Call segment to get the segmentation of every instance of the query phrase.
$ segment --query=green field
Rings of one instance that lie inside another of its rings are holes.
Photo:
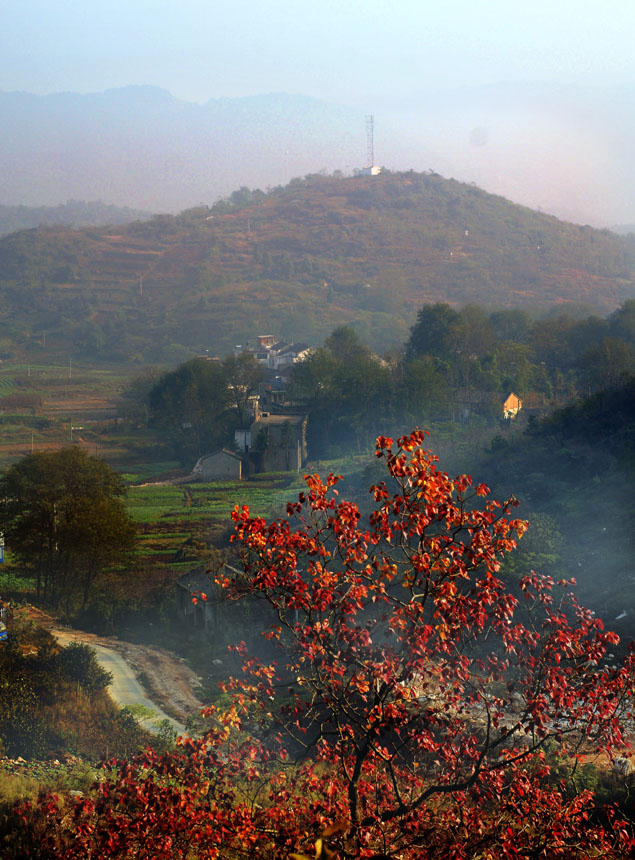
[[[297,498],[297,494],[304,486],[302,475],[295,473],[258,474],[239,482],[194,483],[174,486],[168,481],[188,472],[188,466],[168,458],[172,455],[158,431],[135,425],[134,421],[117,419],[122,391],[134,373],[116,368],[104,369],[81,365],[6,363],[0,366],[0,399],[11,396],[0,415],[0,468],[6,468],[29,452],[50,451],[71,443],[80,445],[92,456],[99,456],[120,473],[127,487],[126,506],[138,529],[140,558],[156,570],[181,570],[185,564],[194,564],[202,535],[207,543],[220,547],[225,546],[232,527],[231,514],[235,505],[248,505],[253,515],[272,517],[284,515],[286,503]],[[340,461],[309,466],[308,471],[345,473],[355,467],[355,457]],[[20,408],[15,394],[35,395],[33,408]]]
[[[295,472],[254,476],[250,481],[195,483],[177,486],[156,484],[130,486],[127,491],[126,505],[139,530],[139,549],[141,557],[152,560],[159,567],[184,564],[177,554],[194,535],[211,531],[221,534],[231,528],[231,513],[235,505],[248,505],[252,514],[275,517],[283,514],[287,502],[294,500],[303,485],[302,477]]]

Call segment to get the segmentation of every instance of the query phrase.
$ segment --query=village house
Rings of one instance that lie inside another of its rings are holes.
[[[212,570],[206,565],[197,567],[181,575],[176,581],[177,608],[175,621],[194,639],[216,641],[222,645],[221,653],[226,652],[226,644],[236,624],[246,624],[250,618],[258,618],[257,623],[265,626],[274,620],[269,609],[263,606],[261,601],[251,595],[244,595],[241,600],[231,599],[227,591],[215,582],[216,578],[240,581],[245,573],[226,561],[218,569]],[[213,664],[220,664],[221,660],[214,660]]]
[[[241,480],[242,476],[242,458],[233,451],[224,448],[204,456],[199,459],[193,468],[192,475],[201,481],[230,480]]]
[[[514,419],[523,406],[523,402],[512,391],[503,404],[503,419]]]
[[[274,414],[262,412],[248,429],[236,430],[235,441],[242,454],[249,471],[259,472],[280,471],[299,471],[307,459],[307,448],[306,437],[307,415],[290,413]]]
[[[310,354],[310,347],[306,344],[299,344],[278,340],[274,335],[258,335],[257,340],[258,344],[255,348],[239,345],[235,348],[235,353],[251,352],[259,363],[270,370],[278,370],[303,360]]]
[[[188,623],[188,627],[192,633],[202,635],[213,636],[221,630],[223,623],[223,613],[227,614],[227,596],[223,589],[216,585],[214,581],[214,575],[203,566],[187,572],[181,575],[176,582],[178,598],[179,613]],[[219,572],[231,578],[240,577],[240,571],[225,562]]]
[[[307,415],[284,411],[289,406],[286,389],[294,363],[304,360],[310,353],[309,346],[280,341],[273,335],[259,335],[256,349],[246,346],[237,345],[234,352],[238,355],[245,353],[251,354],[265,367],[266,379],[261,383],[259,393],[249,396],[242,415],[243,426],[235,430],[234,437],[235,451],[224,448],[201,457],[193,468],[192,475],[201,480],[240,480],[243,476],[256,472],[279,471],[299,471],[307,460],[307,444],[306,439]]]

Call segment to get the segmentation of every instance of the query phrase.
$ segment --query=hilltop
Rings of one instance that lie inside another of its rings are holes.
[[[511,203],[476,187],[430,174],[409,172],[372,177],[310,176],[266,192],[241,189],[219,203],[124,226],[75,230],[57,227],[25,231],[0,239],[0,285],[5,321],[0,342],[0,356],[18,354],[31,360],[43,354],[70,355],[93,361],[174,363],[204,349],[219,355],[258,333],[271,332],[318,344],[336,324],[353,323],[361,337],[380,351],[404,343],[419,307],[425,302],[478,303],[492,307],[571,308],[581,305],[604,314],[635,295],[635,239],[571,224]]]
[[[472,182],[515,201],[575,222],[604,226],[634,223],[635,178],[631,155],[635,141],[635,128],[623,106],[634,103],[634,87],[604,84],[508,83],[447,87],[440,81],[424,86],[419,95],[369,102],[364,108],[357,97],[348,106],[297,93],[271,92],[248,96],[213,98],[201,103],[185,101],[156,86],[124,86],[93,93],[63,92],[36,95],[25,92],[0,92],[0,164],[0,203],[55,206],[71,198],[82,200],[98,198],[110,204],[173,214],[190,207],[212,202],[244,185],[264,187],[287,183],[292,176],[362,166],[366,151],[364,113],[376,110],[377,162],[395,169],[435,170],[444,176]]]

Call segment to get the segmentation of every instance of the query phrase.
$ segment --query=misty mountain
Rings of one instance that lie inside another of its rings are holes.
[[[71,227],[101,226],[130,223],[151,217],[151,213],[142,211],[108,205],[100,201],[87,201],[69,200],[64,204],[49,207],[7,206],[0,205],[0,236],[21,230],[36,228],[42,226],[58,226],[65,225]]]
[[[584,304],[586,312],[608,313],[635,295],[635,239],[570,224],[520,206],[475,187],[431,173],[384,173],[374,177],[310,176],[266,193],[242,188],[210,208],[204,206],[119,227],[76,230],[51,228],[20,232],[0,239],[0,298],[5,318],[0,347],[4,355],[40,355],[45,330],[48,352],[77,355],[86,359],[171,364],[204,350],[220,355],[263,332],[318,345],[338,324],[352,324],[363,341],[379,352],[404,344],[419,309],[425,302],[477,303],[490,307],[572,310]]]
[[[375,113],[375,161],[392,169],[434,170],[443,175],[479,185],[519,203],[574,221],[602,226],[635,223],[635,176],[630,155],[635,147],[635,90],[631,87],[592,87],[538,84],[504,84],[443,90],[426,81],[418,99],[400,100],[399,93],[370,105],[347,107],[303,96],[279,93],[238,98],[219,98],[200,104],[183,101],[156,87],[128,87],[90,94],[61,93],[41,97],[24,93],[0,93],[0,158],[4,167],[0,181],[0,204],[56,205],[72,197],[155,211],[176,211],[202,203],[209,204],[243,185],[265,189],[309,173],[339,169],[347,174],[367,161],[364,113]]]
[[[243,185],[262,187],[288,181],[295,174],[362,163],[366,150],[363,113],[306,97],[282,94],[211,100],[202,105],[180,101],[157,87],[125,87],[87,95],[72,93],[38,96],[22,93],[0,93],[0,119],[4,132],[0,140],[0,160],[4,167],[0,180],[0,202],[33,205],[53,205],[69,198],[100,199],[113,204],[160,211],[175,211],[204,202],[209,203]]]

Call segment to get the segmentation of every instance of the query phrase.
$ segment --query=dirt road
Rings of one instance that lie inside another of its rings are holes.
[[[158,731],[158,722],[167,719],[180,736],[186,733],[185,725],[171,717],[160,707],[154,702],[149,699],[129,663],[117,652],[94,642],[90,642],[90,646],[95,650],[99,664],[112,674],[113,679],[109,687],[109,692],[113,699],[122,707],[140,705],[152,712],[151,716],[138,720],[149,731]],[[64,647],[72,642],[79,641],[85,641],[80,634],[66,630],[53,627],[49,630]]]
[[[125,642],[114,637],[103,637],[59,625],[58,620],[34,607],[28,607],[28,617],[39,625],[49,630],[64,646],[71,641],[82,641],[95,649],[101,664],[113,674],[114,680],[110,690],[112,696],[121,705],[141,704],[157,712],[157,719],[169,718],[179,733],[183,733],[188,716],[198,716],[203,705],[194,692],[199,680],[180,658],[164,649]]]

